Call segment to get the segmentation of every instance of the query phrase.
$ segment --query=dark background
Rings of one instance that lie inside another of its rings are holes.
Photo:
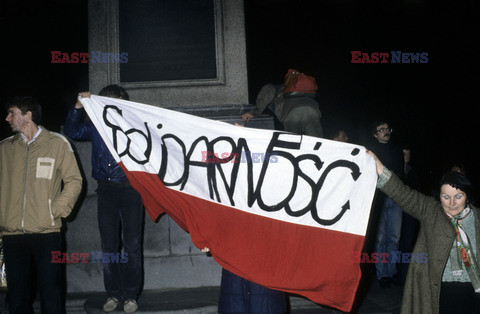
[[[458,161],[466,164],[468,177],[479,187],[478,147],[480,143],[478,104],[480,29],[480,1],[419,1],[277,0],[245,0],[246,37],[250,104],[262,85],[268,82],[281,83],[288,68],[294,68],[316,77],[319,88],[318,96],[323,116],[322,122],[327,133],[339,124],[346,128],[352,143],[363,143],[367,137],[371,122],[379,118],[387,118],[394,129],[392,141],[401,144],[407,143],[413,149],[413,163],[421,175],[425,191],[429,189],[451,162]],[[0,99],[2,106],[8,98],[15,95],[31,95],[39,98],[44,107],[44,126],[57,132],[63,123],[68,107],[73,105],[77,92],[88,89],[88,64],[51,64],[51,50],[59,50],[65,52],[88,52],[88,37],[87,0],[13,1],[0,0],[0,21],[2,44],[0,59],[2,72]],[[428,64],[351,64],[351,50],[373,53],[397,51],[419,53],[428,52]],[[8,123],[1,123],[1,139],[9,134]]]

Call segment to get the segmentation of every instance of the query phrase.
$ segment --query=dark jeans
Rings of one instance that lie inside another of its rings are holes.
[[[380,279],[384,277],[392,278],[397,274],[396,263],[392,262],[392,252],[398,251],[401,232],[402,220],[402,210],[400,206],[391,199],[387,197],[384,200],[380,215],[380,220],[379,220],[375,246],[375,252],[380,253],[389,253],[388,263],[375,263],[376,269],[377,279]]]
[[[64,313],[64,295],[62,285],[62,264],[56,263],[51,263],[52,259],[52,251],[62,251],[62,238],[60,232],[41,234],[3,235],[4,251],[4,258],[6,265],[6,269],[8,288],[8,292],[9,314],[18,314],[32,313],[32,301],[35,291],[31,289],[34,284],[33,277],[34,272],[33,267],[35,267],[41,299],[41,309],[42,313],[52,314],[57,313]]]
[[[143,220],[143,204],[140,196],[127,182],[121,183],[108,183],[99,181],[97,190],[98,196],[98,222],[101,239],[101,245],[103,253],[122,253],[122,248],[128,262],[124,263],[117,262],[103,263],[104,279],[104,284],[108,297],[114,297],[121,300],[137,299],[141,289],[143,281],[142,248]]]

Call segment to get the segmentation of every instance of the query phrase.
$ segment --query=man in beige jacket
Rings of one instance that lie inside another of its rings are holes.
[[[7,276],[9,309],[9,313],[31,313],[31,295],[36,291],[32,282],[33,267],[35,267],[41,298],[42,313],[64,313],[61,264],[52,263],[52,251],[62,251],[61,220],[70,214],[82,189],[82,178],[71,146],[64,136],[47,130],[39,125],[41,114],[41,107],[37,100],[31,97],[15,97],[7,103],[7,115],[6,120],[16,134],[0,142],[0,230],[3,240]]]

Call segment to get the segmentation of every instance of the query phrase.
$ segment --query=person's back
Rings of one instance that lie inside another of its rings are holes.
[[[319,137],[323,137],[323,130],[320,122],[321,118],[321,114],[318,102],[314,99],[314,95],[298,93],[297,95],[284,96],[285,102],[285,108],[283,124],[286,131],[299,134],[302,134]]]
[[[297,71],[293,70],[289,70],[286,75],[284,85],[267,84],[263,86],[256,98],[255,107],[250,111],[242,115],[242,121],[246,122],[257,115],[261,113],[268,107],[274,113],[278,120],[283,126],[285,131],[295,133],[319,137],[323,137],[323,130],[321,124],[321,114],[318,102],[315,99],[316,83],[313,90],[305,90],[301,89],[297,91],[295,88],[286,91],[286,84],[291,82],[292,71],[297,74],[305,76]]]

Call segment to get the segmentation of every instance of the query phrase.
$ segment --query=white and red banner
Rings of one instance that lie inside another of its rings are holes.
[[[350,311],[361,276],[359,265],[352,262],[352,253],[362,250],[377,178],[373,159],[365,153],[365,147],[318,138],[275,131],[241,127],[144,104],[93,95],[82,100],[84,107],[115,158],[125,171],[131,183],[140,193],[147,211],[153,221],[164,211],[190,234],[193,242],[198,248],[209,247],[216,261],[224,268],[242,277],[267,287],[305,296],[315,302],[337,308],[343,311]]]

